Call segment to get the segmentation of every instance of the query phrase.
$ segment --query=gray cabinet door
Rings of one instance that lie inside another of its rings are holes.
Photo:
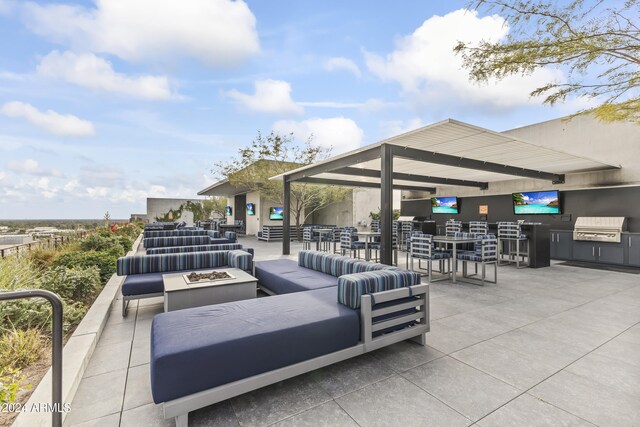
[[[604,263],[615,264],[624,264],[624,249],[621,243],[606,243],[604,244],[599,244],[596,249],[596,254],[598,257],[598,262]]]
[[[556,257],[559,259],[565,259],[569,260],[572,259],[573,253],[572,255],[573,243],[573,232],[556,232]]]
[[[583,261],[596,261],[597,257],[597,249],[595,244],[590,242],[582,242],[578,241],[573,243],[573,259]]]
[[[555,259],[557,258],[557,253],[556,232],[551,232],[550,235],[551,242],[550,243],[550,258]]]
[[[640,266],[640,235],[629,235],[627,243],[628,247],[628,255],[629,265]]]

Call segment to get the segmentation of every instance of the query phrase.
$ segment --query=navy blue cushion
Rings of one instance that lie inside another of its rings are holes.
[[[262,261],[255,263],[255,276],[258,280],[259,285],[277,294],[282,294],[312,290],[337,286],[337,278],[331,275],[299,266],[295,261],[286,259],[279,259],[277,260]],[[336,291],[334,288],[334,297]]]
[[[162,277],[163,272],[158,272],[156,273],[150,273],[131,275],[127,276],[124,281],[121,288],[122,294],[126,296],[150,294],[164,292],[164,285]]]
[[[130,275],[126,276],[121,288],[122,295],[127,296],[143,295],[147,294],[164,292],[164,284],[162,276],[165,274],[171,274],[180,272],[181,271],[167,272],[147,273]],[[217,268],[210,268],[189,270],[188,272],[195,271],[207,271],[219,269],[228,269],[228,266]]]
[[[304,361],[356,345],[360,334],[360,326],[357,312],[338,303],[335,288],[247,300],[158,314],[154,317],[151,329],[151,361],[150,365],[152,397],[155,403],[164,402]]]

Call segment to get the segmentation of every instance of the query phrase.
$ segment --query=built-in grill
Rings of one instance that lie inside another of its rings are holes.
[[[573,240],[584,241],[612,242],[621,243],[621,234],[626,225],[625,217],[577,217],[573,233]]]

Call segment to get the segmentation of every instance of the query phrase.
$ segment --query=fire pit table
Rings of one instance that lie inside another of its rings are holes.
[[[194,272],[163,274],[164,288],[164,312],[196,307],[253,298],[257,297],[257,279],[244,271],[236,268],[227,268],[219,270],[203,270]]]

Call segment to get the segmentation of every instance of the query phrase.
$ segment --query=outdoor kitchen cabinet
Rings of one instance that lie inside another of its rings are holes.
[[[572,231],[552,231],[550,232],[551,236],[550,251],[551,258],[556,259],[567,260],[571,260],[573,255],[573,240]]]
[[[626,243],[627,248],[628,252],[628,264],[632,266],[636,266],[640,267],[640,234],[627,234],[622,236],[624,236],[623,243]]]
[[[581,261],[596,262],[612,264],[624,264],[624,247],[622,243],[596,242],[573,241],[573,259]]]

